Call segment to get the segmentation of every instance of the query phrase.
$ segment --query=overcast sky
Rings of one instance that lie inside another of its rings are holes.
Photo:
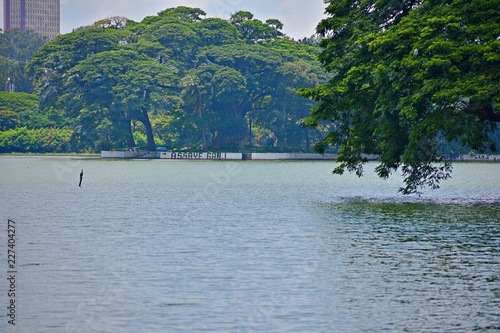
[[[156,15],[159,11],[169,8],[180,6],[184,6],[200,8],[206,12],[208,17],[229,18],[231,13],[241,10],[250,11],[258,19],[264,21],[271,18],[279,19],[284,25],[283,32],[290,37],[297,39],[305,37],[309,37],[315,33],[315,27],[324,16],[325,5],[322,0],[61,0],[61,33],[69,33],[75,28],[88,25],[101,19],[112,16],[124,16],[135,21],[141,21],[147,16]],[[3,5],[2,7],[1,24],[3,29]]]

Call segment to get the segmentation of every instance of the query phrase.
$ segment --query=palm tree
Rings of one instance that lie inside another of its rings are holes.
[[[208,149],[205,130],[205,126],[203,121],[202,106],[202,99],[201,94],[199,89],[199,85],[200,81],[195,72],[191,71],[186,76],[181,79],[182,93],[183,98],[186,104],[193,104],[193,113],[199,117],[200,125],[202,133],[203,145],[203,149],[206,150]]]

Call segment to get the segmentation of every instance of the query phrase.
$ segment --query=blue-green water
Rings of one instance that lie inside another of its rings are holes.
[[[500,164],[456,164],[453,179],[444,183],[442,189],[416,197],[404,197],[396,193],[401,180],[396,176],[388,181],[379,180],[373,173],[374,165],[368,164],[366,177],[332,176],[333,162],[309,162],[113,161],[83,158],[45,157],[0,157],[0,273],[7,276],[7,219],[16,221],[16,327],[7,324],[8,282],[5,277],[0,280],[0,331],[15,332],[468,332],[500,332]],[[84,169],[83,187],[78,187],[80,169]]]

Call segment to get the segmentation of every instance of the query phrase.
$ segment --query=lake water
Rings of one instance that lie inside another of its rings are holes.
[[[353,175],[335,176],[330,173],[335,163],[322,161],[301,162],[128,160],[107,160],[72,157],[0,157],[0,268],[1,332],[382,332],[500,332],[500,164],[455,164],[453,179],[445,182],[440,190],[426,193],[420,197],[405,197],[397,193],[401,179],[396,175],[387,181],[379,180],[372,172],[376,164],[367,164],[365,177],[359,179]],[[8,218],[16,222],[15,328],[8,321],[7,232]],[[80,169],[84,169],[83,186],[78,187]]]

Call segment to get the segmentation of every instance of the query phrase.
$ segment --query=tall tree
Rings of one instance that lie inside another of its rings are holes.
[[[234,25],[227,21],[219,18],[207,18],[197,23],[196,29],[200,37],[199,41],[204,46],[216,45],[220,45],[234,43],[240,38],[239,31]]]
[[[317,30],[322,36],[320,60],[325,69],[331,73],[331,81],[314,89],[302,90],[301,94],[321,103],[311,111],[307,123],[313,126],[324,120],[334,121],[335,129],[316,147],[321,153],[329,145],[338,146],[340,166],[333,171],[341,175],[346,169],[363,175],[364,153],[380,154],[380,163],[376,170],[380,177],[386,178],[399,168],[404,174],[405,187],[400,190],[405,194],[416,193],[426,186],[438,188],[441,180],[450,177],[451,165],[442,153],[442,143],[448,141],[458,141],[462,145],[479,150],[492,147],[488,135],[497,128],[500,117],[498,110],[500,103],[500,1],[472,0],[412,0],[394,1],[390,0],[336,1],[330,0],[326,12],[330,16],[319,23]]]
[[[160,12],[158,15],[159,17],[164,16],[171,16],[183,21],[190,23],[197,22],[201,21],[206,14],[204,11],[199,8],[194,8],[183,6],[178,7],[170,8]]]
[[[127,25],[129,20],[125,17],[117,16],[113,16],[94,22],[93,27],[102,28],[107,28],[124,29]]]
[[[312,103],[306,99],[302,98],[296,94],[297,89],[305,87],[314,87],[319,84],[318,76],[313,70],[312,66],[308,63],[302,60],[298,60],[291,62],[286,62],[277,69],[276,88],[269,97],[263,100],[261,104],[257,105],[256,109],[253,113],[254,118],[260,126],[269,128],[273,133],[278,142],[281,152],[286,148],[297,147],[303,143],[307,147],[308,135],[308,129],[298,125],[299,122],[308,115],[308,111],[312,108]]]
[[[237,149],[244,137],[245,129],[246,128],[245,117],[246,112],[241,108],[247,92],[247,82],[244,76],[238,71],[230,67],[211,64],[209,65],[201,66],[198,70],[201,81],[202,94],[206,101],[206,105],[210,110],[210,120],[208,124],[212,134],[212,138],[211,147],[219,149],[226,148]]]
[[[136,37],[129,31],[113,29],[91,28],[86,28],[70,34],[62,35],[46,44],[35,53],[27,65],[27,69],[30,76],[34,79],[37,84],[35,91],[40,97],[40,107],[45,111],[56,104],[59,97],[63,92],[62,90],[68,71],[82,61],[104,51],[116,50],[129,43],[136,41]]]
[[[197,76],[196,71],[189,71],[186,76],[182,78],[180,83],[182,88],[182,95],[184,98],[186,104],[192,105],[193,109],[193,114],[198,118],[199,122],[199,127],[201,128],[203,145],[203,149],[207,151],[208,147],[206,132],[206,126],[203,119],[203,106],[202,95],[199,88],[200,80]]]
[[[46,43],[48,42],[48,38],[39,34],[32,30],[29,30],[22,32],[18,29],[13,29],[0,33],[0,55],[19,62],[26,63],[37,50]]]
[[[214,46],[203,49],[198,55],[198,63],[213,63],[219,66],[231,69],[230,71],[226,69],[227,78],[214,74],[222,89],[218,91],[214,88],[214,104],[219,106],[218,110],[223,110],[226,114],[224,121],[225,126],[219,129],[215,143],[216,147],[225,146],[237,147],[246,136],[246,116],[255,103],[269,95],[274,90],[276,85],[277,69],[281,64],[283,60],[280,53],[259,44],[236,43],[220,46]],[[234,89],[235,94],[225,94],[229,99],[225,103],[226,105],[222,108],[223,101],[218,97]],[[234,86],[228,83],[234,80]],[[241,87],[245,87],[242,94]]]
[[[234,24],[237,25],[239,25],[246,21],[251,20],[255,17],[254,16],[251,12],[245,11],[238,11],[232,14],[229,21]]]
[[[61,104],[68,108],[68,112],[79,115],[82,110],[90,108],[94,110],[98,109],[107,110],[106,114],[94,115],[95,119],[110,120],[112,125],[122,130],[118,133],[127,138],[127,145],[134,146],[131,128],[131,120],[138,120],[143,124],[146,132],[149,150],[156,149],[149,113],[157,106],[163,91],[167,90],[174,85],[174,75],[171,70],[149,58],[129,50],[112,51],[102,52],[81,62],[68,72],[64,88],[65,93],[60,99]]]
[[[318,68],[316,56],[318,48],[296,43],[281,36],[282,23],[274,18],[264,23],[253,18],[253,13],[237,12],[227,21],[217,18],[204,18],[205,13],[198,8],[178,7],[165,10],[140,22],[136,22],[120,17],[99,20],[94,27],[81,28],[70,34],[60,36],[43,46],[32,58],[28,66],[29,72],[36,81],[41,111],[71,119],[75,137],[94,149],[135,145],[134,137],[147,142],[151,149],[156,141],[163,140],[163,144],[173,147],[196,146],[237,149],[246,137],[249,114],[272,100],[276,108],[281,105],[290,106],[290,114],[298,115],[295,108],[300,104],[291,90],[287,92],[284,81],[301,82],[299,77],[294,81],[293,75],[301,75],[301,70],[286,76],[279,69],[285,64],[301,60],[311,65],[315,73]],[[288,133],[301,131],[292,119]],[[266,127],[272,126],[263,120],[259,125]],[[296,126],[298,130],[293,132],[291,126]]]

